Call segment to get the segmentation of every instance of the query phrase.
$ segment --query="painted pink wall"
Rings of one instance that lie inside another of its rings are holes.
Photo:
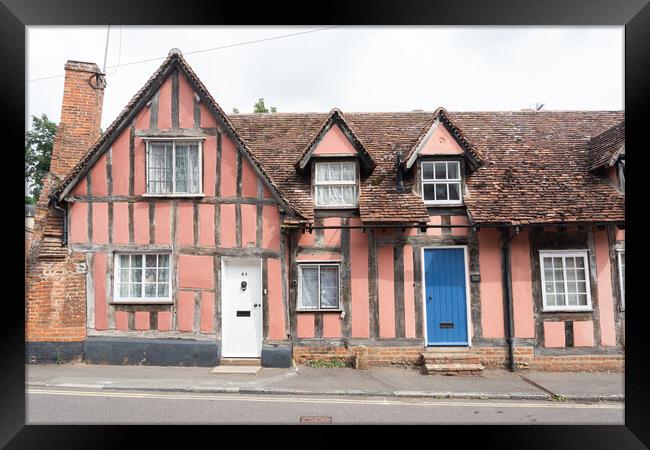
[[[171,128],[171,87],[172,81],[170,76],[163,83],[159,91],[159,100],[158,123],[158,129],[167,129]]]
[[[88,222],[88,204],[86,203],[76,202],[71,204],[69,213],[70,215],[70,239],[71,243],[84,243],[88,242],[87,224]]]
[[[419,274],[415,274],[413,270],[413,247],[407,244],[404,248],[404,299],[405,321],[405,338],[415,338],[415,302],[423,300],[420,298],[416,300],[414,293],[414,283],[417,277],[419,280]]]
[[[155,222],[155,240],[156,244],[169,244],[171,241],[171,202],[157,202],[155,208],[155,214],[154,218]]]
[[[321,253],[320,251],[316,253],[304,254],[297,255],[296,260],[300,262],[317,261],[323,260],[330,261],[339,261],[343,258],[339,253],[333,252],[322,251]]]
[[[481,309],[481,320],[483,335],[486,338],[504,338],[503,307],[501,263],[500,246],[499,233],[493,229],[482,229],[478,232],[479,244],[479,261],[481,282],[480,283]]]
[[[257,230],[256,221],[256,205],[251,205],[241,204],[242,224],[242,247],[256,247],[256,228]]]
[[[113,202],[113,242],[116,244],[128,244],[129,240],[128,219],[128,202]]]
[[[215,242],[214,217],[215,205],[209,204],[198,204],[199,212],[199,245],[206,246],[214,246]]]
[[[248,197],[253,198],[257,197],[257,192],[258,178],[253,168],[246,158],[242,158],[242,197]]]
[[[430,236],[438,236],[442,235],[442,229],[440,228],[429,228],[426,230],[426,234]],[[441,216],[430,216],[429,220],[428,225],[441,225],[442,221],[441,220]],[[417,236],[417,229],[414,229],[414,230]]]
[[[351,278],[351,301],[352,323],[352,338],[365,338],[369,337],[369,310],[368,287],[368,245],[367,234],[363,233],[361,229],[350,229],[350,256]],[[361,225],[361,220],[354,218],[350,220],[350,225],[355,226]]]
[[[618,226],[615,230],[615,236],[616,240],[625,240],[625,230],[623,229],[619,229]]]
[[[134,202],[134,244],[149,244],[149,204],[145,202]]]
[[[209,333],[214,331],[215,300],[214,293],[205,291],[201,293],[200,320],[200,331],[203,333]]]
[[[314,313],[297,313],[297,318],[296,322],[297,330],[297,338],[314,338],[315,328],[314,320],[315,318]]]
[[[194,241],[194,237],[193,220],[194,220],[193,205],[190,201],[177,202],[177,218],[178,222],[176,230],[177,236],[177,243],[184,245],[193,245]]]
[[[268,259],[268,298],[269,326],[269,339],[274,340],[281,340],[286,338],[285,326],[285,317],[282,296],[282,285],[281,264],[279,259]]]
[[[593,232],[595,243],[595,251],[597,271],[598,291],[598,300],[600,317],[601,337],[601,345],[606,346],[616,346],[616,336],[614,310],[614,304],[612,292],[609,251],[607,231],[594,229]]]
[[[377,252],[378,276],[378,294],[379,316],[379,333],[380,337],[390,338],[395,337],[395,314],[394,291],[394,250],[392,246],[380,246]]]
[[[220,216],[220,233],[221,247],[227,248],[236,246],[236,215],[235,211],[236,207],[234,204],[220,204],[221,211]]]
[[[356,155],[357,153],[338,125],[333,125],[322,137],[312,154],[317,155],[346,154]]]
[[[453,225],[466,225],[469,223],[467,216],[450,216],[450,223]],[[468,232],[468,228],[451,228],[451,234],[455,236],[467,236]]]
[[[92,223],[93,229],[93,236],[92,241],[95,243],[104,244],[108,242],[108,204],[105,202],[94,202],[93,205]]]
[[[194,125],[194,104],[195,102],[193,97],[194,91],[189,83],[183,74],[179,74],[179,126],[182,128],[192,128]]]
[[[135,330],[150,330],[150,319],[149,321],[150,313],[147,311],[136,311],[134,315],[135,323]]]
[[[280,247],[280,239],[281,235],[280,224],[280,215],[277,206],[273,205],[264,205],[262,211],[262,244],[263,248],[279,251]]]
[[[90,171],[91,176],[91,180],[92,194],[96,196],[106,196],[108,193],[107,177],[106,168],[106,154],[99,158]]]
[[[83,177],[80,181],[71,191],[72,195],[84,196],[87,195],[87,190],[86,177]]]
[[[201,127],[210,128],[218,128],[217,125],[216,120],[213,115],[205,105],[203,102],[200,106],[201,110]]]
[[[148,129],[150,122],[150,113],[151,107],[145,107],[140,110],[137,114],[134,122],[136,129]]]
[[[341,322],[340,313],[323,313],[323,338],[339,338],[342,336],[341,327]]]
[[[177,318],[177,327],[180,332],[191,332],[193,328],[194,306],[194,292],[190,291],[179,291],[179,296]]]
[[[327,246],[340,246],[340,237],[341,233],[339,229],[323,229],[324,245]],[[323,226],[341,226],[341,219],[336,217],[329,217],[323,219]]]
[[[315,244],[315,235],[313,230],[310,234],[308,231],[299,234],[298,243],[299,246],[314,246]]]
[[[116,139],[111,146],[112,156],[112,186],[114,195],[129,195],[129,175],[130,171],[129,148],[129,130],[127,127]]]
[[[216,170],[216,162],[217,158],[216,151],[216,136],[208,136],[203,142],[203,191],[206,196],[215,196]]]
[[[108,327],[107,311],[106,292],[106,283],[107,255],[104,253],[95,253],[93,264],[93,278],[95,298],[94,300],[95,306],[95,330],[106,330]]]
[[[226,136],[224,136],[222,142],[221,174],[220,187],[221,191],[220,193],[222,197],[236,196],[236,149],[232,141]]]
[[[515,337],[520,338],[534,338],[534,322],[532,288],[529,233],[528,230],[523,230],[511,241],[511,261],[513,308]]]
[[[171,330],[172,322],[172,316],[171,312],[167,311],[161,311],[159,312],[158,313],[158,331],[169,331]]]
[[[565,326],[563,321],[544,321],[544,347],[565,347]]]
[[[442,124],[439,124],[419,152],[422,155],[458,154],[463,154],[462,148],[458,145],[454,139]]]
[[[213,258],[209,256],[186,255],[182,254],[178,256],[178,279],[180,288],[193,288],[214,289],[213,268]]]
[[[115,314],[115,321],[116,329],[122,331],[127,331],[128,329],[128,313],[125,311],[116,311]]]
[[[134,138],[134,195],[143,195],[146,191],[146,176],[145,172],[146,158],[146,146],[145,141],[139,138]]]
[[[574,347],[594,347],[594,330],[593,321],[590,320],[586,321],[573,321],[573,327]]]

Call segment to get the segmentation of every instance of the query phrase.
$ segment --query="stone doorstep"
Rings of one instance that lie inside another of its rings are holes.
[[[261,358],[220,358],[220,366],[261,366]]]
[[[424,355],[434,353],[467,353],[470,351],[470,347],[462,346],[448,346],[446,347],[426,347],[422,354]]]
[[[219,374],[236,374],[251,375],[255,375],[261,370],[261,366],[253,366],[247,365],[243,366],[239,365],[240,366],[234,365],[236,366],[218,366],[212,369],[210,373]]]
[[[484,370],[484,366],[480,364],[470,363],[442,363],[438,364],[434,363],[435,364],[425,364],[425,369],[428,374],[435,373],[442,373],[467,372],[476,372]]]

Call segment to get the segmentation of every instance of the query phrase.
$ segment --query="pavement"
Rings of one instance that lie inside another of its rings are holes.
[[[102,389],[100,390],[157,391],[243,394],[373,396],[407,398],[434,398],[573,401],[624,401],[624,374],[607,372],[542,372],[524,371],[513,373],[503,370],[484,370],[478,375],[423,375],[417,368],[391,367],[374,367],[368,370],[357,370],[349,368],[313,368],[302,366],[285,369],[263,368],[255,375],[245,374],[211,374],[211,367],[118,366],[71,363],[67,364],[37,365],[26,365],[26,386],[33,387]]]

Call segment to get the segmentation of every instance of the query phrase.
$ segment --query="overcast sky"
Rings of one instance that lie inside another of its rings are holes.
[[[107,57],[107,77],[102,124],[105,129],[161,63],[171,48],[179,48],[218,103],[229,114],[235,106],[242,113],[251,112],[256,99],[264,96],[267,106],[276,106],[280,112],[328,111],[337,106],[344,112],[433,110],[441,105],[451,111],[484,110],[519,110],[544,102],[544,109],[565,110],[622,110],[624,106],[624,27],[367,27],[345,26],[326,29],[322,26],[288,27],[183,27],[111,26]],[[68,59],[94,62],[103,67],[108,27],[28,26],[27,31],[27,116],[45,114],[53,121],[59,122],[63,85],[63,66]],[[303,32],[313,30],[319,31],[192,54],[190,52]],[[125,65],[123,64],[158,58],[154,61]]]

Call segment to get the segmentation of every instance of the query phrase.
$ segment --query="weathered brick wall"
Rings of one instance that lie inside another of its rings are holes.
[[[371,366],[384,366],[398,364],[410,364],[412,365],[419,364],[422,347],[387,347],[367,346],[367,363]],[[326,360],[336,358],[342,358],[349,363],[353,362],[357,346],[351,346],[347,348],[343,346],[325,346],[313,347],[293,346],[293,356],[296,364],[304,364],[308,361],[313,360]]]

